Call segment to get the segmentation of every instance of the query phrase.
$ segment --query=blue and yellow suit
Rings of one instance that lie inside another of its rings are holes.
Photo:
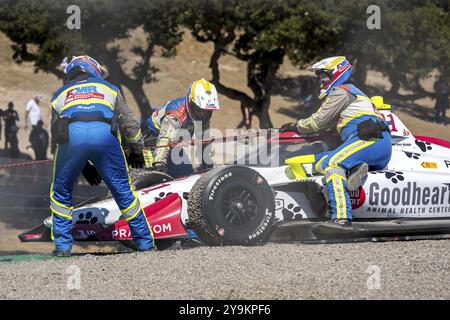
[[[167,165],[167,173],[173,177],[177,177],[187,175],[192,173],[193,169],[192,165],[184,154],[182,150],[176,154],[185,159],[181,164],[176,164],[172,161],[170,149],[168,146],[169,142],[175,140],[179,135],[178,129],[187,129],[190,135],[195,134],[196,139],[206,139],[209,137],[210,119],[212,114],[210,111],[204,119],[194,119],[189,109],[189,103],[187,95],[179,98],[173,99],[167,102],[160,108],[154,112],[146,121],[146,125],[153,137],[157,138],[156,147],[152,152],[153,156],[153,163],[163,163]],[[209,156],[209,152],[205,152],[206,146],[202,146],[198,151],[203,153],[199,157],[201,158],[203,167],[206,167],[206,162],[211,163]],[[209,159],[204,159],[205,155]]]
[[[53,218],[52,234],[57,251],[70,251],[72,246],[72,213],[73,209],[72,194],[74,184],[86,163],[90,160],[110,190],[123,216],[128,222],[134,242],[140,250],[147,250],[153,248],[153,239],[150,227],[137,196],[132,187],[125,156],[121,146],[121,133],[136,152],[142,152],[143,140],[138,123],[126,104],[117,87],[101,79],[83,77],[83,79],[66,84],[55,93],[51,101],[52,111],[52,124],[60,118],[66,117],[77,121],[69,122],[69,139],[66,143],[58,144],[54,159],[53,178],[50,194],[50,207]],[[111,124],[107,122],[115,115],[120,115],[118,119],[120,130],[116,135],[111,132]],[[106,121],[94,121],[96,120],[106,119]]]
[[[364,163],[369,164],[369,170],[379,170],[384,168],[390,160],[392,148],[390,131],[382,131],[382,138],[373,138],[366,141],[359,138],[357,128],[360,123],[369,119],[376,121],[384,121],[368,97],[360,90],[352,84],[344,84],[332,89],[316,113],[306,119],[302,119],[297,122],[298,132],[303,133],[309,133],[321,131],[337,124],[337,130],[341,137],[343,144],[335,150],[316,155],[315,169],[320,173],[324,174],[331,202],[333,219],[352,219],[351,202],[346,188],[347,172],[354,167]]]

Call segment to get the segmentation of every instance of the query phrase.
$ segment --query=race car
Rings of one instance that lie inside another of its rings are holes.
[[[314,175],[311,154],[336,148],[341,142],[338,136],[323,135],[301,136],[295,133],[283,133],[269,137],[265,147],[249,151],[232,163],[216,167],[208,171],[174,179],[163,173],[141,170],[133,183],[153,231],[157,247],[166,249],[178,241],[193,241],[198,244],[217,245],[253,245],[272,241],[311,241],[353,239],[365,239],[431,236],[445,236],[450,234],[450,142],[436,138],[413,135],[393,112],[385,105],[378,110],[389,124],[393,140],[392,158],[385,169],[370,172],[357,190],[350,192],[354,220],[352,231],[327,233],[316,227],[330,217],[329,197],[322,175]],[[92,199],[74,208],[72,234],[75,241],[117,241],[132,248],[130,230],[114,200],[109,197],[101,199]],[[50,241],[51,218],[47,218],[43,224],[18,236],[23,242]]]

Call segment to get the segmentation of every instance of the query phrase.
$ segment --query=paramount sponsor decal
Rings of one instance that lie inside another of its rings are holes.
[[[369,195],[368,204],[374,207],[368,207],[367,212],[373,212],[393,214],[414,214],[437,213],[450,213],[450,187],[447,185],[431,187],[421,187],[415,182],[408,182],[405,188],[393,188],[383,187],[382,189],[378,183],[372,183],[369,188]]]

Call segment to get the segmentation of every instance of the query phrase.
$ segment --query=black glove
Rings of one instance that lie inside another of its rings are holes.
[[[151,170],[161,172],[166,172],[166,167],[167,167],[166,163],[162,162],[156,162],[152,164]]]
[[[127,160],[128,160],[128,164],[133,168],[143,168],[145,163],[144,158],[142,152],[138,152],[140,153],[130,153]]]
[[[89,162],[87,162],[82,171],[82,173],[85,178],[89,183],[91,185],[97,185],[101,183],[102,179],[102,178],[98,173],[95,167]]]
[[[297,123],[295,122],[291,123],[287,123],[281,126],[283,127],[280,128],[280,132],[294,132],[299,133],[297,125]]]

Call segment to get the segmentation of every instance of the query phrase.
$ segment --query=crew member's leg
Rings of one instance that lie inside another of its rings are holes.
[[[58,146],[54,157],[53,180],[50,192],[50,207],[53,218],[52,234],[55,246],[57,252],[71,251],[73,241],[71,233],[72,225],[72,209],[73,211],[72,196],[73,186],[87,160],[86,143],[86,136],[82,130],[75,128],[75,125],[71,125],[70,132],[70,142]]]
[[[108,134],[104,134],[104,128],[100,125],[99,127],[91,129],[91,144],[90,159],[110,190],[118,206],[129,225],[133,239],[139,250],[148,250],[154,248],[153,237],[150,226],[148,222],[136,193],[132,190],[131,181],[128,174],[128,168],[124,154],[118,139],[108,132]]]
[[[389,133],[383,132],[383,139],[373,139],[368,141],[360,140],[356,138],[349,140],[337,149],[329,153],[326,158],[322,160],[320,171],[322,171],[325,175],[326,182],[330,197],[332,209],[332,218],[335,219],[351,220],[352,218],[350,198],[346,190],[347,176],[347,172],[351,169],[363,163],[367,163],[372,170],[380,169],[386,166],[389,161],[391,154],[391,139]]]

